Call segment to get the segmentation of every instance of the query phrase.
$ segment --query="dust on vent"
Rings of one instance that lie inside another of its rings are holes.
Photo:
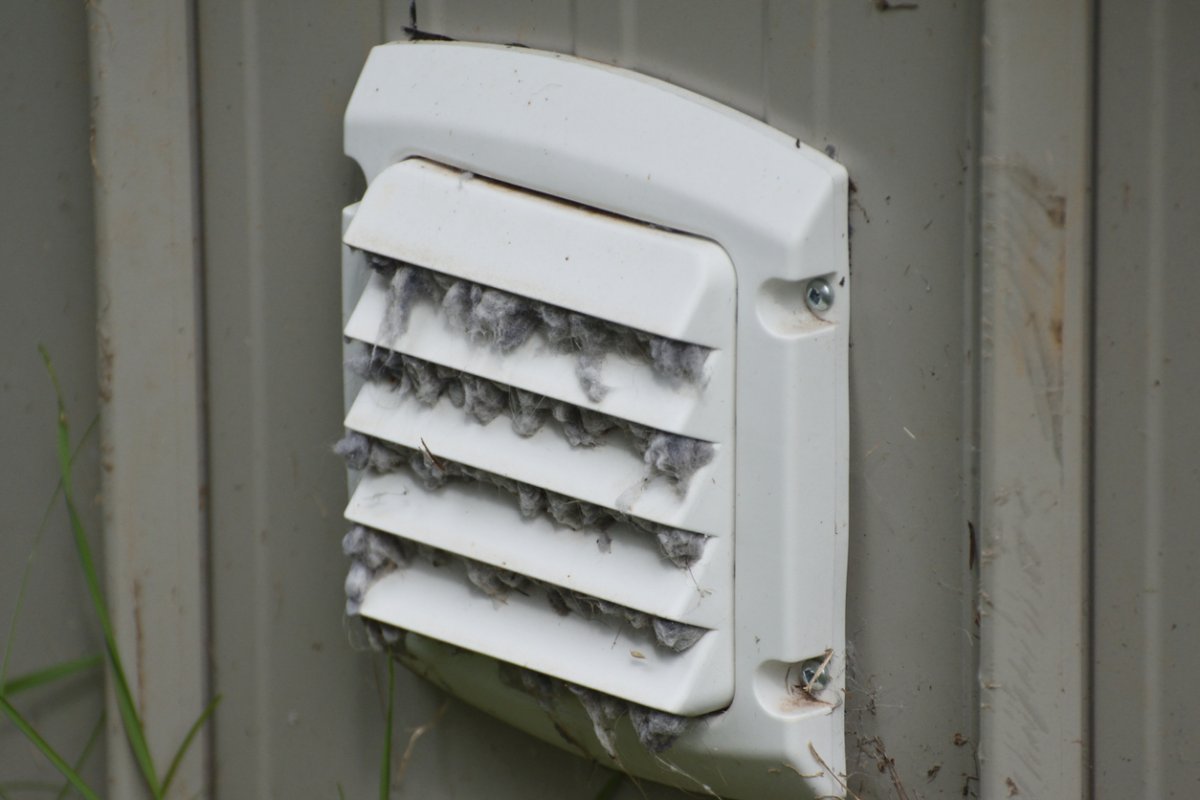
[[[368,174],[366,195],[344,213],[343,275],[347,373],[346,435],[336,446],[352,473],[345,540],[347,613],[362,618],[371,641],[469,701],[545,739],[655,780],[742,797],[768,797],[777,792],[835,793],[842,760],[840,707],[845,541],[845,325],[848,294],[842,279],[835,307],[805,305],[809,284],[845,278],[845,175],[828,159],[761,125],[663,84],[573,59],[491,46],[404,44],[374,50],[347,112],[347,148]],[[549,88],[538,104],[525,101],[532,83]],[[713,141],[745,144],[723,160]],[[800,427],[814,413],[825,416],[825,430]]]

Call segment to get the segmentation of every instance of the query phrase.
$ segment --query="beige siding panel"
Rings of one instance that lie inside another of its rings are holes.
[[[1200,53],[1194,43],[1200,24],[1200,5],[1159,1],[1145,4],[1100,3],[1099,31],[1096,226],[1094,644],[1093,655],[1094,797],[1098,800],[1132,797],[1189,798],[1200,793],[1200,686],[1193,677],[1200,654],[1200,448],[1200,330],[1196,310],[1200,305],[1200,174]]]
[[[407,39],[403,28],[409,24],[415,7],[418,29],[433,34],[448,35],[458,39],[506,44],[516,43],[543,49],[561,49],[562,41],[570,41],[574,14],[574,3],[561,0],[493,0],[491,2],[462,5],[418,2],[389,8],[387,24],[388,39]]]
[[[1087,606],[1088,600],[1091,269],[1091,16],[1087,0],[1047,3],[1032,1],[989,4],[985,22],[982,178],[981,431],[981,720],[982,796],[1082,797],[1087,787]]]
[[[35,537],[58,482],[55,397],[37,348],[40,342],[49,350],[63,384],[75,438],[81,436],[97,413],[96,304],[93,235],[92,170],[89,158],[89,100],[86,9],[82,3],[0,3],[0,252],[0,448],[0,660],[9,651],[8,678],[99,651],[101,643],[71,541],[71,535],[61,499],[53,504],[31,568],[24,603],[10,642],[10,622],[17,607],[21,577],[35,548]],[[103,709],[102,676],[98,674],[16,696],[12,702],[71,760],[80,754]],[[22,781],[62,783],[57,773],[6,719],[0,719],[0,791]],[[94,430],[74,469],[79,508],[98,552],[100,545],[98,436]],[[83,773],[90,785],[104,788],[106,755],[102,739]]]
[[[264,3],[248,0],[238,5],[199,3],[198,23],[203,175],[211,542],[212,684],[225,698],[213,727],[215,796],[225,798],[336,798],[339,784],[350,799],[373,796],[383,727],[379,688],[372,671],[378,662],[350,648],[342,620],[341,510],[345,499],[345,474],[328,448],[340,433],[340,209],[361,190],[361,176],[341,151],[341,116],[366,50],[381,39],[381,9],[377,3]]]

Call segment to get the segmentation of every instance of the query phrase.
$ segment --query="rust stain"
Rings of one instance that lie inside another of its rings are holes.
[[[801,689],[789,693],[779,704],[779,710],[784,713],[791,713],[821,708],[832,709],[832,704],[816,699]]]
[[[94,121],[89,127],[89,161],[94,177],[98,183],[103,183],[98,163],[96,137],[96,127]]]
[[[1003,336],[989,343],[993,357],[1002,352],[1012,363],[1007,369],[1031,388],[1031,399],[1044,436],[1061,462],[1064,371],[1065,292],[1067,261],[1065,226],[1068,212],[1068,198],[1047,178],[1023,163],[989,158],[984,162],[985,190],[993,199],[997,209],[995,223],[984,228],[984,248],[989,250],[998,268],[992,279],[997,313],[1004,321],[996,320],[994,330]]]
[[[977,560],[977,540],[975,527],[971,521],[967,521],[969,541],[968,544],[968,568],[973,571]]]
[[[98,391],[101,401],[106,404],[112,401],[113,374],[115,358],[111,338],[107,333],[100,332],[98,336],[101,365],[100,374],[98,378]]]
[[[1044,206],[1047,217],[1054,228],[1061,229],[1065,227],[1066,215],[1066,199],[1063,195],[1054,194],[1047,197],[1044,203]]]
[[[1050,313],[1049,328],[1052,342],[1057,352],[1058,362],[1061,370],[1063,351],[1064,306],[1065,302],[1066,254],[1065,243],[1059,246],[1056,262],[1055,281],[1052,305]],[[1058,228],[1062,228],[1061,223]]]

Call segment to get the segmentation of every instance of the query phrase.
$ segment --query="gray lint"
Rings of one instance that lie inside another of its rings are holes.
[[[344,587],[346,598],[346,615],[356,616],[361,609],[362,601],[368,589],[376,580],[399,566],[410,564],[417,552],[410,542],[394,537],[386,537],[360,526],[356,526],[343,537],[342,544],[343,553],[352,559]]]
[[[695,724],[721,712],[695,717],[682,716],[654,709],[514,665],[501,664],[501,674],[506,683],[535,697],[543,708],[548,711],[555,707],[564,694],[576,697],[591,721],[598,741],[607,753],[616,760],[616,724],[627,715],[640,744],[650,752],[659,753],[666,751]]]
[[[370,441],[364,436],[347,434],[334,445],[334,452],[343,458],[350,469],[359,470],[365,469],[367,465],[370,451]]]
[[[704,365],[709,352],[706,348],[665,338],[655,337],[648,342],[651,360],[657,372],[675,382],[689,381],[696,382],[703,373]]]
[[[706,631],[702,628],[661,618],[654,618],[652,622],[653,631],[656,639],[662,645],[678,652],[688,649],[698,641]]]
[[[373,650],[391,653],[403,653],[405,649],[405,639],[408,631],[364,617],[357,617],[360,623],[368,644]]]
[[[504,685],[521,691],[533,697],[544,711],[552,715],[555,710],[557,693],[561,684],[549,676],[505,662],[497,662],[498,672],[500,680]]]
[[[602,380],[602,370],[604,359],[603,355],[592,353],[583,353],[578,356],[576,367],[576,376],[587,397],[594,402],[600,402],[607,394],[609,390]]]
[[[433,272],[395,262],[395,266],[384,274],[388,279],[388,304],[387,313],[384,323],[384,332],[391,337],[401,334],[406,330],[411,311],[416,302],[421,299],[440,300],[445,290],[437,281]],[[371,265],[378,270],[374,258]]]
[[[677,566],[684,567],[694,564],[702,557],[707,537],[692,532],[669,528],[660,528],[655,534],[661,551],[669,560]]]
[[[620,522],[655,536],[662,554],[677,567],[687,570],[701,559],[708,536],[699,533],[677,529],[619,511],[573,498],[443,458],[434,458],[431,453],[376,439],[355,431],[348,431],[333,449],[345,458],[348,467],[386,473],[408,467],[429,490],[436,490],[452,480],[474,481],[495,487],[515,497],[522,515],[531,518],[540,514],[575,530],[606,528],[612,524]]]
[[[616,748],[616,724],[627,715],[640,745],[652,753],[661,753],[672,747],[679,738],[697,724],[724,712],[720,711],[694,717],[677,715],[653,709],[601,692],[576,685],[555,677],[507,662],[496,660],[499,679],[502,684],[532,697],[543,711],[554,719],[565,698],[573,697],[578,700],[592,723],[598,741],[611,758],[618,759]],[[378,651],[399,654],[405,653],[406,630],[372,619],[360,618],[369,646]]]
[[[502,352],[510,352],[525,343],[536,332],[540,331],[555,349],[577,355],[577,375],[585,394],[596,403],[608,392],[601,378],[603,362],[610,353],[643,360],[672,385],[704,383],[704,366],[711,348],[669,339],[478,284],[367,251],[367,263],[388,282],[388,309],[382,330],[391,338],[405,332],[413,306],[423,299],[439,305],[448,324],[476,341],[492,345]]]
[[[703,628],[661,618],[550,583],[360,525],[350,530],[342,540],[343,552],[352,559],[345,585],[347,598],[346,613],[352,616],[358,614],[365,593],[375,580],[396,569],[407,567],[417,557],[437,567],[456,562],[462,564],[468,581],[493,600],[504,602],[512,590],[528,596],[535,588],[544,593],[551,607],[560,614],[574,613],[586,619],[601,619],[629,624],[636,629],[649,631],[660,647],[680,654],[692,646],[708,631]]]
[[[551,419],[573,447],[593,447],[605,442],[610,433],[619,433],[644,460],[648,477],[662,476],[682,494],[695,472],[712,462],[716,448],[709,442],[666,432],[429,362],[412,356],[364,344],[364,349],[348,359],[347,365],[363,379],[392,385],[401,396],[411,396],[426,406],[434,406],[443,396],[481,424],[488,424],[502,414],[508,414],[513,431],[524,437],[533,436]]]
[[[606,752],[613,758],[617,758],[615,735],[616,723],[629,712],[629,703],[613,696],[572,684],[566,684],[568,690],[577,697],[591,721],[597,739]]]
[[[678,486],[686,486],[695,472],[710,462],[715,451],[711,443],[685,437],[658,432],[649,438],[643,457],[646,464],[652,471],[666,476]]]
[[[630,720],[640,742],[648,750],[654,753],[660,753],[670,748],[674,743],[693,723],[693,719],[631,703],[629,708]]]
[[[351,615],[357,615],[361,608],[361,604],[367,590],[377,577],[376,573],[369,569],[365,564],[356,561],[352,563],[344,583],[344,588],[347,599],[346,604],[346,614]]]

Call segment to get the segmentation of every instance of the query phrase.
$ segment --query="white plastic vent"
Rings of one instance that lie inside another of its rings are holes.
[[[841,711],[846,523],[846,179],[838,165],[770,128],[683,91],[619,70],[526,49],[424,42],[375,48],[346,112],[347,149],[368,176],[366,196],[344,214],[344,272],[347,355],[360,377],[347,379],[347,437],[338,445],[357,478],[346,516],[356,526],[347,537],[349,609],[408,664],[474,703],[545,739],[654,780],[744,798],[838,793],[844,761]],[[833,305],[805,303],[813,279],[832,289]]]

